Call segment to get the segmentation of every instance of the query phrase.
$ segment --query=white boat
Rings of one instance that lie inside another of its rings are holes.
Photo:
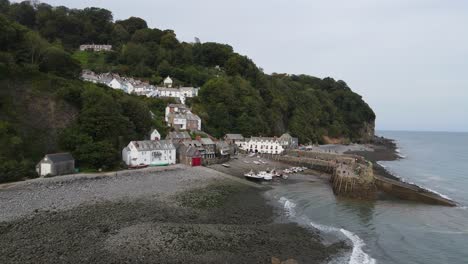
[[[252,170],[247,173],[244,174],[244,175],[247,179],[256,180],[264,180],[268,181],[272,180],[273,176],[272,174],[265,171],[261,171],[257,174],[255,174]]]
[[[260,162],[256,161],[253,161],[254,164],[259,165],[260,165]]]
[[[223,166],[227,168],[231,167],[230,166],[229,164],[220,164]]]
[[[256,174],[251,170],[252,171],[248,171],[250,172],[244,174],[244,177],[248,178],[246,179],[255,180],[263,180],[263,177]]]
[[[269,172],[263,171],[261,171],[256,175],[262,177],[263,179],[268,181],[271,180],[272,180],[273,176],[273,174]]]

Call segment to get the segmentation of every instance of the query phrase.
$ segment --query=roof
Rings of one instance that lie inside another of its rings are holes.
[[[229,140],[244,140],[244,136],[243,138],[242,134],[226,134],[225,138]]]
[[[184,152],[185,155],[190,157],[194,157],[199,156],[201,155],[197,148],[192,146],[188,146],[190,147],[186,147],[186,150]]]
[[[168,136],[167,134],[167,139],[191,139],[191,137],[188,132],[180,132],[172,131],[174,132],[169,132]]]
[[[155,88],[160,91],[164,91],[175,92],[179,92],[179,89],[177,88],[170,88],[160,87]]]
[[[200,140],[203,145],[211,145],[216,144],[209,138],[201,138]]]
[[[229,148],[230,148],[228,144],[224,141],[217,141],[216,144],[218,148],[224,148],[222,149]]]
[[[202,143],[200,141],[196,140],[186,140],[188,141],[184,141],[183,144],[186,146],[195,146],[199,148],[202,147]]]
[[[164,81],[164,83],[172,83],[173,82],[171,78],[168,76],[167,76]]]
[[[138,151],[142,151],[161,150],[171,150],[175,149],[175,148],[171,141],[167,140],[156,141],[146,140],[144,141],[131,141],[133,142],[129,143],[134,145]]]
[[[183,108],[187,108],[187,106],[183,104],[169,104],[168,107],[172,107]]]
[[[53,154],[48,154],[44,156],[49,159],[51,161],[55,163],[57,163],[69,161],[74,161],[74,160],[73,156],[69,153],[57,153]]]
[[[276,142],[280,141],[279,138],[275,137],[251,137],[250,140],[257,141],[271,141]]]
[[[288,140],[292,140],[292,136],[288,133],[283,133],[285,134],[281,135],[280,139],[286,140],[290,141]]]

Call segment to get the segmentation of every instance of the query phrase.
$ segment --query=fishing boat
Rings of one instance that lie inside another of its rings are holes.
[[[268,181],[272,180],[273,176],[272,174],[265,171],[261,171],[257,174],[255,174],[252,170],[244,174],[244,177],[251,180],[260,181],[264,180]]]
[[[251,170],[250,171],[244,174],[244,177],[248,178],[246,179],[255,180],[262,180],[264,179],[260,176],[259,176],[256,174]]]
[[[272,180],[273,176],[274,175],[270,172],[265,171],[261,171],[256,175],[262,177],[263,179],[268,181],[271,180]]]

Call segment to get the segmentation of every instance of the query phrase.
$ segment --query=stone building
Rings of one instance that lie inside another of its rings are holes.
[[[75,172],[75,161],[70,153],[57,153],[55,154],[47,154],[36,166],[36,171],[40,177],[48,176],[54,176],[58,175],[71,174]]]

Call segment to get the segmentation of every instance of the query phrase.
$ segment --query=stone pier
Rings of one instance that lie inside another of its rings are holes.
[[[303,166],[330,174],[330,180],[334,194],[340,196],[361,199],[376,199],[378,191],[381,191],[404,200],[409,200],[432,204],[450,206],[456,206],[455,202],[449,199],[415,185],[387,178],[374,174],[373,165],[362,157],[357,155],[337,154],[294,150],[290,150],[283,155],[275,156],[273,159],[296,166]]]

